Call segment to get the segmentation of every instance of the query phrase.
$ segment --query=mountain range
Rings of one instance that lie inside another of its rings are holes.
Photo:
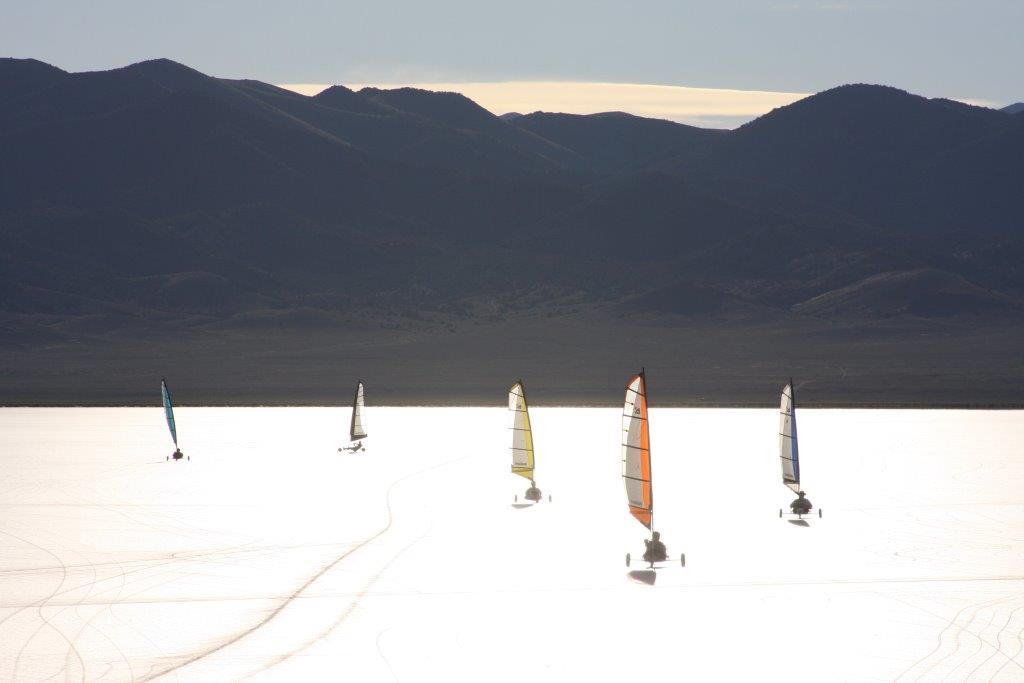
[[[315,338],[326,362],[351,356],[351,343],[392,349],[372,367],[403,365],[447,339],[424,363],[434,369],[393,396],[430,396],[454,355],[489,377],[503,369],[477,338],[495,336],[498,355],[534,343],[517,362],[539,364],[560,345],[604,372],[632,361],[598,341],[635,326],[655,338],[651,355],[669,366],[680,334],[718,339],[723,327],[792,337],[797,351],[826,330],[836,356],[853,343],[866,371],[875,369],[862,341],[872,335],[907,351],[912,379],[933,375],[936,367],[903,342],[923,334],[1003,340],[990,353],[992,381],[973,399],[961,401],[953,386],[909,393],[898,401],[1015,403],[1011,378],[1024,372],[1014,342],[1024,317],[1024,116],[917,95],[886,86],[848,84],[810,96],[731,131],[704,129],[616,112],[588,115],[548,113],[496,116],[459,93],[332,86],[312,98],[257,81],[214,78],[164,58],[104,72],[70,73],[35,60],[2,59],[0,71],[0,341],[9,388],[0,392],[7,402],[59,402],[62,395],[89,402],[84,385],[102,376],[105,400],[135,401],[135,390],[110,378],[109,368],[138,352],[127,378],[148,372],[147,356],[206,359],[204,401],[242,393],[243,358],[282,379],[295,361],[285,349]],[[273,402],[319,400],[327,394],[285,390],[269,381],[244,395]],[[753,389],[741,381],[735,389],[709,392],[716,401],[750,402]],[[842,388],[821,377],[822,401],[842,402]],[[760,362],[754,349],[735,362],[736,372]],[[564,397],[580,382],[571,372],[558,381]],[[701,396],[684,389],[672,396],[700,403]],[[477,395],[437,389],[440,398]],[[953,345],[941,363],[957,362]],[[254,334],[270,345],[253,350]]]

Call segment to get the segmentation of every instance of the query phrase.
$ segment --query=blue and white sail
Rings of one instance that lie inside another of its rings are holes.
[[[780,410],[779,444],[783,483],[795,492],[800,491],[800,476],[798,438],[794,393],[792,379],[782,390]]]
[[[167,386],[165,378],[161,382],[162,400],[167,424],[176,448],[178,447],[178,443],[176,431],[176,426],[173,409],[173,404],[170,392]]]

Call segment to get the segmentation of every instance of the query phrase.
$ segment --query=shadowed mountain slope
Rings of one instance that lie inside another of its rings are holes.
[[[119,344],[166,335],[214,335],[224,350],[258,329],[283,334],[362,330],[369,345],[386,330],[443,333],[526,315],[536,331],[566,317],[580,322],[587,345],[631,316],[671,337],[679,324],[794,328],[841,322],[851,334],[884,321],[912,319],[975,335],[978,324],[1018,325],[1024,320],[1024,118],[864,84],[840,87],[779,109],[735,131],[712,131],[617,113],[583,116],[542,113],[497,117],[458,93],[332,87],[312,98],[257,81],[217,79],[164,59],[104,72],[71,74],[32,60],[2,60],[0,72],[0,344],[26,349],[34,345]],[[887,324],[887,335],[917,334],[901,323]],[[537,353],[562,340],[535,338]]]
[[[818,315],[847,317],[853,315],[888,317],[904,314],[926,317],[966,314],[984,314],[1002,310],[1007,311],[1019,308],[1019,303],[1007,297],[971,284],[961,277],[933,269],[919,269],[878,274],[842,288],[819,295],[794,307],[796,311]]]
[[[663,120],[642,118],[619,112],[612,112],[589,115],[580,115],[536,112],[528,115],[518,115],[510,120],[514,125],[556,142],[585,159],[592,170],[607,173],[628,171],[656,165],[663,159],[685,159],[705,149],[712,139],[719,137],[719,132],[697,128]]]

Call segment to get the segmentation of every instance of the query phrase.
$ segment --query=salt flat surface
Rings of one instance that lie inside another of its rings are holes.
[[[623,555],[642,553],[645,530],[628,515],[619,472],[619,409],[532,409],[540,486],[554,501],[520,509],[512,501],[528,484],[509,473],[508,413],[502,408],[367,408],[368,452],[344,456],[348,409],[177,409],[180,443],[192,462],[164,462],[172,449],[160,409],[0,409],[0,680],[170,680],[535,681],[668,679],[731,680],[1023,680],[1024,665],[1024,416],[1021,412],[800,410],[803,487],[825,516],[798,527],[777,516],[792,497],[779,481],[776,410],[651,410],[656,525],[672,554],[687,553],[687,566],[631,575]]]

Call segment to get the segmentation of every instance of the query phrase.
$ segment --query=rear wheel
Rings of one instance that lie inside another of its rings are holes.
[[[686,560],[685,553],[684,553],[680,555],[680,558],[681,566],[684,567],[686,566]]]
[[[516,493],[514,497],[514,502],[518,502],[518,496]]]
[[[782,518],[783,514],[783,511],[780,507],[779,512],[779,518]]]
[[[631,557],[629,553],[627,553],[626,556],[626,566],[629,567],[631,562]]]
[[[819,518],[822,518],[822,511],[819,507],[818,516],[819,514]]]
[[[552,498],[550,494],[549,493],[548,499],[549,503],[552,502]]]

